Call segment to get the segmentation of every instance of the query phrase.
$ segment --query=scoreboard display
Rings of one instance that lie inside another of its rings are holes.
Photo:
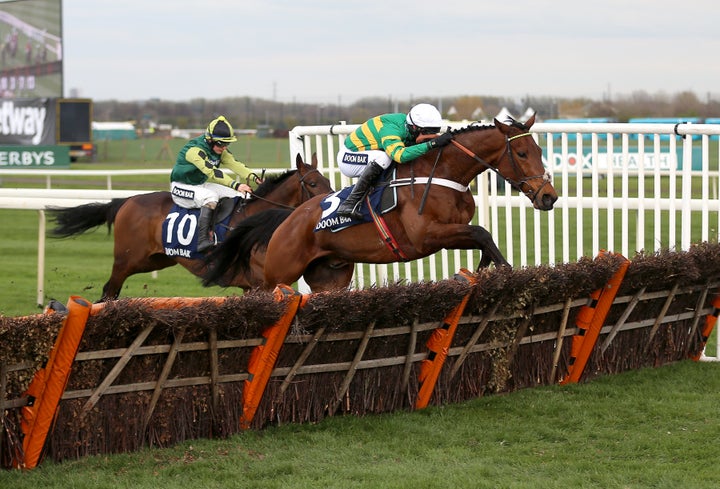
[[[63,97],[63,56],[61,0],[15,0],[13,1],[0,1],[0,99],[48,97]]]

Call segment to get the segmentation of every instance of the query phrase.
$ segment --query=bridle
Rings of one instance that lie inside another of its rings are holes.
[[[525,175],[515,159],[512,150],[511,141],[526,136],[531,136],[531,132],[526,132],[513,136],[506,136],[506,145],[505,150],[498,160],[498,166],[503,157],[507,154],[515,174],[523,176],[517,181],[501,174],[498,168],[489,164],[475,153],[454,139],[450,140],[456,147],[488,169],[493,171],[502,177],[514,188],[529,198],[531,202],[535,203],[535,200],[545,186],[551,183],[552,177],[549,171],[546,170],[543,174],[529,176]],[[528,182],[538,178],[542,179],[543,183],[534,193]],[[528,190],[523,190],[523,185],[527,185]]]
[[[308,176],[314,173],[320,173],[318,169],[314,168],[303,174],[298,170],[297,170],[295,174],[299,179],[302,195],[302,202],[304,202],[311,199],[313,196],[308,188],[307,184],[305,180]],[[268,203],[281,208],[292,210],[294,210],[296,207],[285,204],[279,203],[257,195],[258,194],[251,194],[254,199],[261,200]]]

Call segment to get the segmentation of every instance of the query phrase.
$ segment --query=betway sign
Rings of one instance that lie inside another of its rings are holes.
[[[3,101],[0,105],[0,145],[18,145],[25,146],[50,145],[55,144],[55,104],[53,99],[16,99]]]
[[[23,139],[30,139],[32,145],[36,145],[40,144],[44,129],[47,112],[47,107],[41,106],[16,106],[13,101],[4,101],[0,106],[0,134]]]

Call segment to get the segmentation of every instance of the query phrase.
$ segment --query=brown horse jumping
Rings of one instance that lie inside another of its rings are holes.
[[[110,278],[104,285],[101,301],[112,300],[117,298],[126,279],[131,275],[158,270],[180,264],[198,277],[204,272],[205,264],[204,259],[195,259],[166,255],[162,237],[163,223],[174,203],[169,192],[154,192],[123,199],[115,199],[108,203],[87,204],[72,208],[50,210],[57,226],[52,231],[53,237],[70,237],[107,223],[109,232],[114,223],[114,261]],[[305,164],[298,154],[295,168],[277,176],[267,176],[265,180],[248,199],[237,199],[229,223],[231,229],[239,222],[252,214],[275,207],[294,208],[314,196],[325,195],[333,191],[328,179],[317,170],[317,157],[313,155],[312,165]],[[245,290],[259,285],[263,279],[246,273],[226,277],[227,285],[236,286]]]
[[[480,226],[468,224],[475,213],[475,201],[469,187],[477,175],[488,169],[498,172],[516,189],[528,197],[536,209],[551,210],[558,197],[542,161],[542,152],[529,131],[535,120],[534,115],[524,124],[514,121],[509,126],[494,120],[494,125],[481,126],[473,125],[452,131],[452,144],[440,150],[434,150],[408,164],[397,165],[397,179],[389,184],[397,187],[397,207],[383,216],[396,245],[394,250],[389,247],[372,222],[354,225],[337,232],[315,229],[323,215],[337,207],[339,199],[335,197],[331,209],[323,210],[320,204],[326,197],[315,197],[291,212],[269,211],[252,217],[241,226],[260,226],[245,237],[245,249],[231,236],[208,257],[214,263],[202,281],[207,285],[221,280],[220,272],[229,269],[251,269],[264,261],[247,264],[248,250],[260,250],[265,244],[262,240],[269,235],[268,226],[275,231],[267,244],[264,262],[264,288],[271,289],[278,284],[292,284],[303,276],[313,292],[343,288],[350,284],[355,263],[386,263],[419,259],[443,249],[477,249],[483,252],[479,267],[508,264],[487,230]],[[259,237],[255,242],[250,241],[252,235]]]

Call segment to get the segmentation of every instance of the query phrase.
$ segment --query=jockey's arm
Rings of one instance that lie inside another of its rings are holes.
[[[185,157],[187,161],[191,163],[207,176],[207,181],[220,184],[241,191],[250,191],[253,189],[245,188],[239,188],[239,183],[220,169],[220,165],[213,164],[204,151],[200,148],[195,147],[188,150]],[[236,170],[228,165],[231,170],[237,174]],[[223,158],[221,158],[221,164],[224,164]],[[227,150],[221,155],[224,157]],[[230,158],[234,161],[231,154]],[[248,174],[251,172],[246,169]]]
[[[242,162],[235,160],[234,156],[227,150],[223,152],[221,159],[221,165],[231,170],[238,178],[238,180],[249,185],[252,181],[255,183],[262,183],[256,175],[255,177],[255,171],[248,168]]]
[[[427,142],[423,142],[410,146],[406,146],[400,137],[395,135],[382,138],[383,147],[386,153],[395,161],[399,163],[405,163],[421,156],[428,152],[430,148],[430,144]]]

